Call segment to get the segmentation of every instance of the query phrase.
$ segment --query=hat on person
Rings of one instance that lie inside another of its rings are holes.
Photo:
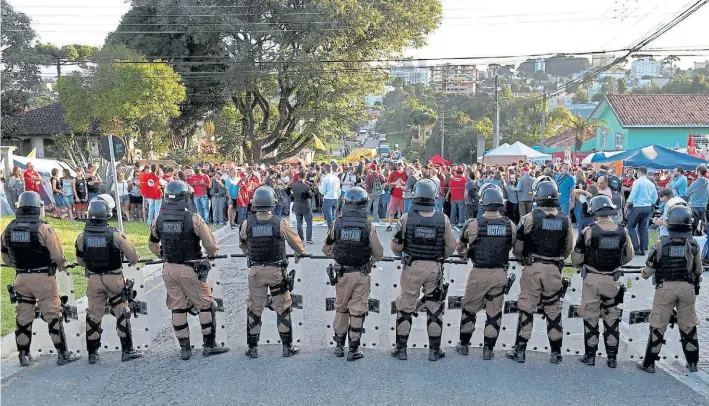
[[[464,170],[463,166],[459,166],[456,168],[456,172],[459,173],[463,173],[464,171]]]

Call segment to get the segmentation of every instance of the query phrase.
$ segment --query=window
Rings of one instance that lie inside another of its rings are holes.
[[[607,143],[608,133],[606,130],[602,130],[601,132],[600,141],[600,149],[602,150],[606,150],[607,148]]]
[[[622,133],[616,133],[615,145],[615,149],[617,150],[621,150],[623,149],[623,145],[624,137]]]
[[[703,153],[708,152],[709,150],[709,142],[707,138],[709,134],[694,134],[694,138],[695,146],[698,152]]]

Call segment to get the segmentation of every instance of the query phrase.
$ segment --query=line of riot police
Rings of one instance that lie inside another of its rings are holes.
[[[618,281],[621,267],[635,256],[626,231],[610,219],[617,209],[605,195],[594,196],[589,205],[596,222],[584,229],[574,245],[571,220],[559,210],[559,196],[556,182],[541,178],[533,187],[537,207],[516,225],[501,213],[504,206],[502,190],[493,185],[479,191],[483,215],[467,222],[457,242],[447,216],[435,210],[435,183],[425,178],[415,184],[412,210],[401,217],[390,245],[395,255],[402,257],[401,290],[396,300],[396,344],[391,356],[405,361],[413,314],[426,309],[430,360],[435,361],[445,356],[441,343],[447,286],[443,277],[443,262],[456,251],[473,263],[464,292],[457,353],[468,355],[478,311],[486,309],[483,359],[492,359],[500,329],[504,296],[515,279],[507,277],[510,250],[525,265],[520,278],[519,313],[515,345],[506,357],[524,363],[526,347],[532,333],[533,316],[540,307],[546,319],[551,363],[560,363],[563,333],[561,309],[568,281],[561,276],[565,258],[571,254],[573,265],[581,267],[584,280],[579,314],[584,318],[585,353],[580,361],[593,366],[600,334],[598,322],[602,315],[609,368],[616,368],[620,318],[617,307],[622,301],[622,286]],[[210,266],[201,249],[214,258],[218,247],[207,225],[196,215],[187,210],[188,186],[180,180],[166,186],[166,204],[151,228],[149,249],[164,260],[163,275],[174,330],[183,360],[192,356],[187,315],[191,306],[198,311],[203,338],[203,356],[226,353],[230,348],[216,343],[216,305],[206,275]],[[80,358],[67,350],[61,322],[61,305],[52,270],[68,266],[53,228],[39,219],[40,196],[27,192],[21,196],[18,216],[2,234],[2,258],[18,271],[14,287],[18,299],[16,340],[21,365],[28,365],[34,307],[37,302],[52,335],[61,365]],[[273,189],[263,185],[253,194],[252,213],[239,229],[240,247],[248,258],[247,356],[257,359],[262,313],[267,304],[277,313],[277,324],[285,358],[297,354],[291,327],[292,286],[288,284],[286,242],[293,248],[296,263],[306,255],[303,243],[287,222],[271,214],[277,200]],[[342,216],[336,219],[323,244],[322,253],[334,259],[331,278],[336,288],[334,331],[335,355],[343,358],[348,343],[347,359],[353,361],[365,356],[359,346],[370,295],[370,273],[374,263],[383,259],[383,249],[375,228],[367,218],[367,193],[357,186],[346,192]],[[668,225],[671,234],[658,242],[649,255],[642,277],[655,277],[657,288],[652,312],[650,339],[641,369],[653,373],[671,311],[675,306],[689,371],[695,371],[698,358],[694,286],[702,269],[696,244],[691,237],[691,213],[685,205],[671,209]],[[122,270],[123,256],[131,263],[139,262],[139,256],[123,234],[107,225],[111,205],[98,199],[89,205],[89,221],[76,243],[77,257],[89,275],[86,343],[91,364],[98,361],[104,305],[109,301],[122,347],[122,360],[126,361],[143,355],[133,348],[130,331],[130,311]]]

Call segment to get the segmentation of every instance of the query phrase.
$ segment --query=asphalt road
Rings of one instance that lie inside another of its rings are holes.
[[[617,370],[609,370],[601,360],[595,368],[587,367],[568,355],[560,365],[549,364],[547,355],[529,352],[526,365],[505,360],[503,351],[498,351],[493,361],[482,361],[480,350],[474,349],[468,357],[459,356],[453,349],[447,349],[447,357],[439,362],[428,362],[426,349],[409,349],[409,361],[398,361],[389,356],[387,331],[388,315],[384,317],[378,349],[365,348],[365,359],[352,363],[335,357],[324,341],[324,326],[331,323],[332,313],[325,313],[318,305],[324,302],[327,288],[318,281],[329,261],[303,260],[302,267],[305,335],[301,354],[291,358],[281,358],[279,346],[261,346],[259,359],[251,360],[244,356],[245,332],[246,267],[243,260],[230,259],[219,263],[224,271],[223,280],[230,353],[206,359],[199,352],[189,361],[180,360],[168,310],[165,306],[165,291],[159,277],[148,283],[150,315],[153,337],[152,347],[143,359],[122,364],[119,353],[102,353],[100,365],[89,365],[85,358],[75,363],[60,367],[56,366],[53,357],[44,357],[30,368],[20,369],[15,358],[3,361],[0,401],[9,405],[74,405],[93,404],[152,405],[193,404],[324,404],[468,404],[507,405],[520,402],[530,405],[564,404],[646,405],[661,402],[682,405],[709,404],[708,400],[662,371],[652,375],[637,371],[633,362],[622,360]],[[239,253],[235,232],[230,232],[221,242],[220,254]],[[378,227],[379,234],[387,249],[391,234]],[[393,300],[397,293],[392,289],[384,289],[383,301]],[[316,227],[314,240],[323,241],[325,227]],[[309,253],[320,253],[318,244],[306,246]],[[391,275],[384,273],[383,286],[391,286]]]

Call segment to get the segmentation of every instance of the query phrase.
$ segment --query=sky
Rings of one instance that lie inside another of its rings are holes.
[[[428,44],[423,48],[406,51],[405,55],[414,58],[457,58],[491,56],[604,51],[629,47],[661,24],[670,20],[681,10],[695,1],[679,0],[674,1],[658,0],[536,0],[442,0],[443,16],[440,26],[428,38]],[[59,45],[78,43],[101,46],[107,34],[114,30],[129,7],[123,0],[9,0],[16,10],[28,14],[42,42],[49,42]],[[709,60],[709,37],[706,33],[709,25],[709,4],[650,44],[649,48],[673,48],[673,54],[692,54],[683,57],[678,65],[684,68],[691,67],[693,62]],[[524,61],[526,57],[475,60],[477,64],[491,63],[516,64]],[[677,51],[685,48],[704,48],[700,51]],[[420,64],[436,64],[442,61],[429,61]]]

